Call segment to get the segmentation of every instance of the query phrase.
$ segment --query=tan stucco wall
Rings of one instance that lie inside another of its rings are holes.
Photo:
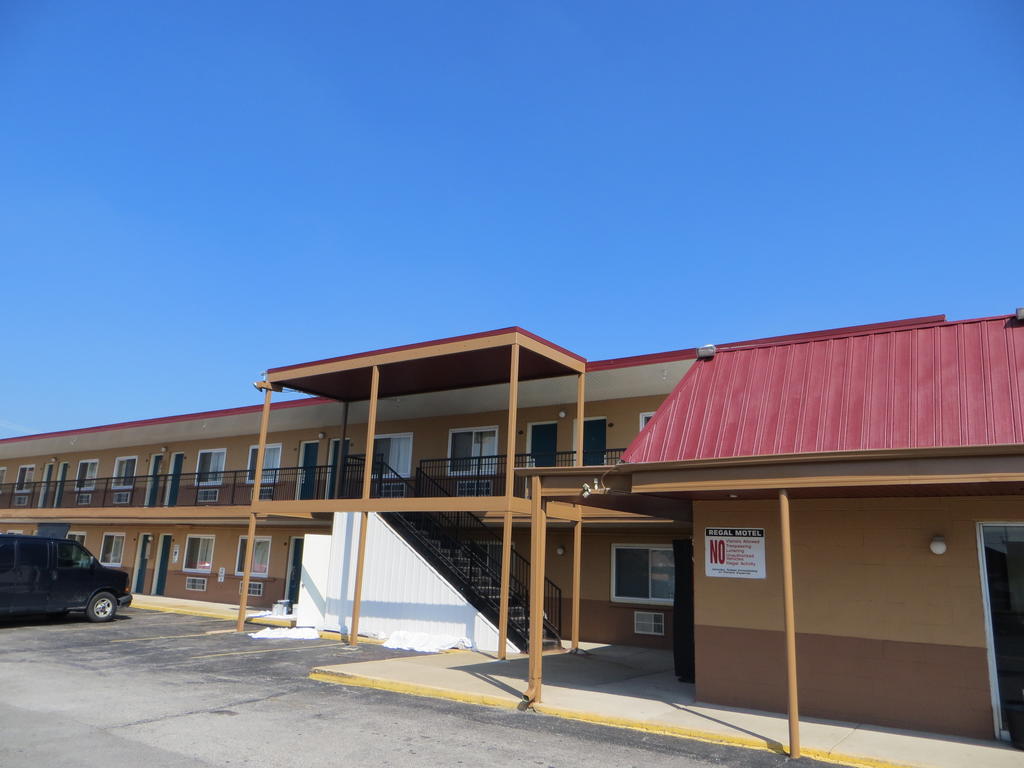
[[[972,497],[794,500],[791,515],[799,687],[802,714],[985,738],[994,735],[983,592],[976,523],[1024,521],[1024,498],[1009,496]],[[777,502],[695,502],[694,514],[695,626],[698,698],[711,702],[781,711],[786,707],[780,543]],[[766,533],[766,580],[705,577],[704,529],[708,527],[762,527]],[[948,552],[937,557],[928,546],[934,535],[945,536]]]

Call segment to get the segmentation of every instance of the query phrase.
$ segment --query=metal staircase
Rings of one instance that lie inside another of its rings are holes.
[[[380,517],[451,583],[464,598],[495,625],[499,625],[502,541],[499,535],[474,514],[462,511],[436,512],[382,513]],[[513,549],[510,561],[508,639],[522,651],[528,649],[529,623],[529,562]],[[560,645],[562,595],[560,588],[549,579],[544,580],[544,646]],[[403,479],[390,467],[378,459],[375,463],[375,482],[398,482]]]

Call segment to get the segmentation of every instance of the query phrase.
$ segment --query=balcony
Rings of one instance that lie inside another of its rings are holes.
[[[90,508],[204,506],[246,506],[251,504],[255,473],[249,469],[217,472],[168,474],[127,477],[0,484],[0,508],[15,509],[57,508],[62,509]],[[370,498],[495,497],[505,494],[505,455],[462,458],[422,459],[411,477],[404,477],[378,457],[371,478]],[[361,499],[365,459],[364,455],[349,455],[335,466],[295,467],[264,470],[260,490],[260,501],[285,501],[323,499]],[[575,451],[560,451],[551,454],[524,453],[515,455],[515,467],[550,466],[573,466]],[[584,453],[585,463],[591,466],[617,464],[624,449],[608,449]],[[525,498],[525,482],[519,481],[513,495]]]

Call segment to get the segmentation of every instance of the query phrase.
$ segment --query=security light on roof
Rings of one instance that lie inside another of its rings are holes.
[[[716,353],[716,345],[708,344],[697,348],[697,359],[712,359]]]
[[[1018,307],[1016,310],[1016,320],[1024,322],[1024,307]]]

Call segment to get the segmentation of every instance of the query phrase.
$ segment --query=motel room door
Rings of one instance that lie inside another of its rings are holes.
[[[673,540],[675,583],[673,610],[673,647],[676,676],[683,682],[694,683],[695,679],[693,547],[692,539]]]
[[[538,423],[530,425],[530,454],[533,466],[556,466],[557,438],[557,421],[548,423]]]
[[[607,420],[603,418],[589,418],[584,421],[583,452],[584,464],[590,466],[599,466],[604,464],[606,447],[607,431]]]
[[[987,525],[981,525],[984,556],[986,603],[991,642],[989,651],[990,663],[994,673],[993,705],[996,712],[996,724],[1001,737],[1009,737],[1009,705],[1017,706],[1024,698],[1024,525]]]

